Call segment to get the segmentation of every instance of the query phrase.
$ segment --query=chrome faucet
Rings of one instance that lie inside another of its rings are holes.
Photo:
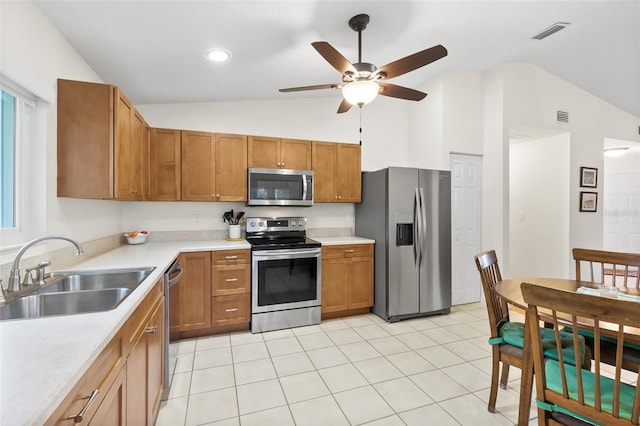
[[[7,292],[18,292],[20,289],[20,274],[19,263],[22,256],[29,248],[38,243],[46,240],[57,239],[68,241],[76,247],[76,255],[82,255],[83,251],[79,243],[70,238],[63,236],[46,236],[44,237],[37,238],[25,244],[18,252],[13,262],[8,285]]]

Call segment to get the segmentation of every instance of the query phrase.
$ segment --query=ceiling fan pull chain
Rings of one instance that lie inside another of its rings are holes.
[[[360,120],[359,131],[359,145],[362,146],[362,108],[359,108],[359,116]]]

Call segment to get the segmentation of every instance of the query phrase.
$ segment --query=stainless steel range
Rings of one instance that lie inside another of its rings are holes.
[[[321,244],[306,237],[307,218],[301,217],[248,217],[246,221],[246,239],[251,244],[252,258],[252,295],[251,332],[255,333],[320,323],[321,310]]]

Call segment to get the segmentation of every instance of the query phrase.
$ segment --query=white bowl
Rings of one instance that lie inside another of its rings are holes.
[[[125,233],[124,236],[126,237],[128,244],[133,245],[141,244],[145,243],[147,238],[149,236],[149,232],[145,234],[139,233],[134,237],[130,237],[130,233]]]

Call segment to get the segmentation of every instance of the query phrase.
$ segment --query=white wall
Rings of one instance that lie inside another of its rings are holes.
[[[0,72],[14,73],[18,70],[18,76],[7,76],[25,85],[27,89],[36,93],[51,93],[50,101],[55,103],[40,102],[42,110],[43,129],[33,129],[40,139],[35,143],[42,147],[33,157],[35,164],[40,163],[45,171],[43,178],[33,187],[27,189],[23,195],[33,197],[44,197],[46,201],[45,206],[40,213],[46,223],[43,232],[47,234],[66,234],[81,242],[119,232],[122,206],[119,202],[105,201],[58,199],[56,195],[56,127],[57,120],[55,98],[56,82],[58,78],[76,79],[101,82],[99,77],[67,42],[57,30],[30,1],[0,1],[0,54],[2,59]],[[6,248],[3,244],[0,250]]]
[[[510,256],[510,275],[515,276],[548,276],[568,278],[570,274],[569,265],[565,260],[566,253],[570,251],[569,240],[569,211],[570,175],[569,171],[570,139],[568,133],[555,136],[510,144],[509,163],[509,176],[510,188],[509,192]]]

